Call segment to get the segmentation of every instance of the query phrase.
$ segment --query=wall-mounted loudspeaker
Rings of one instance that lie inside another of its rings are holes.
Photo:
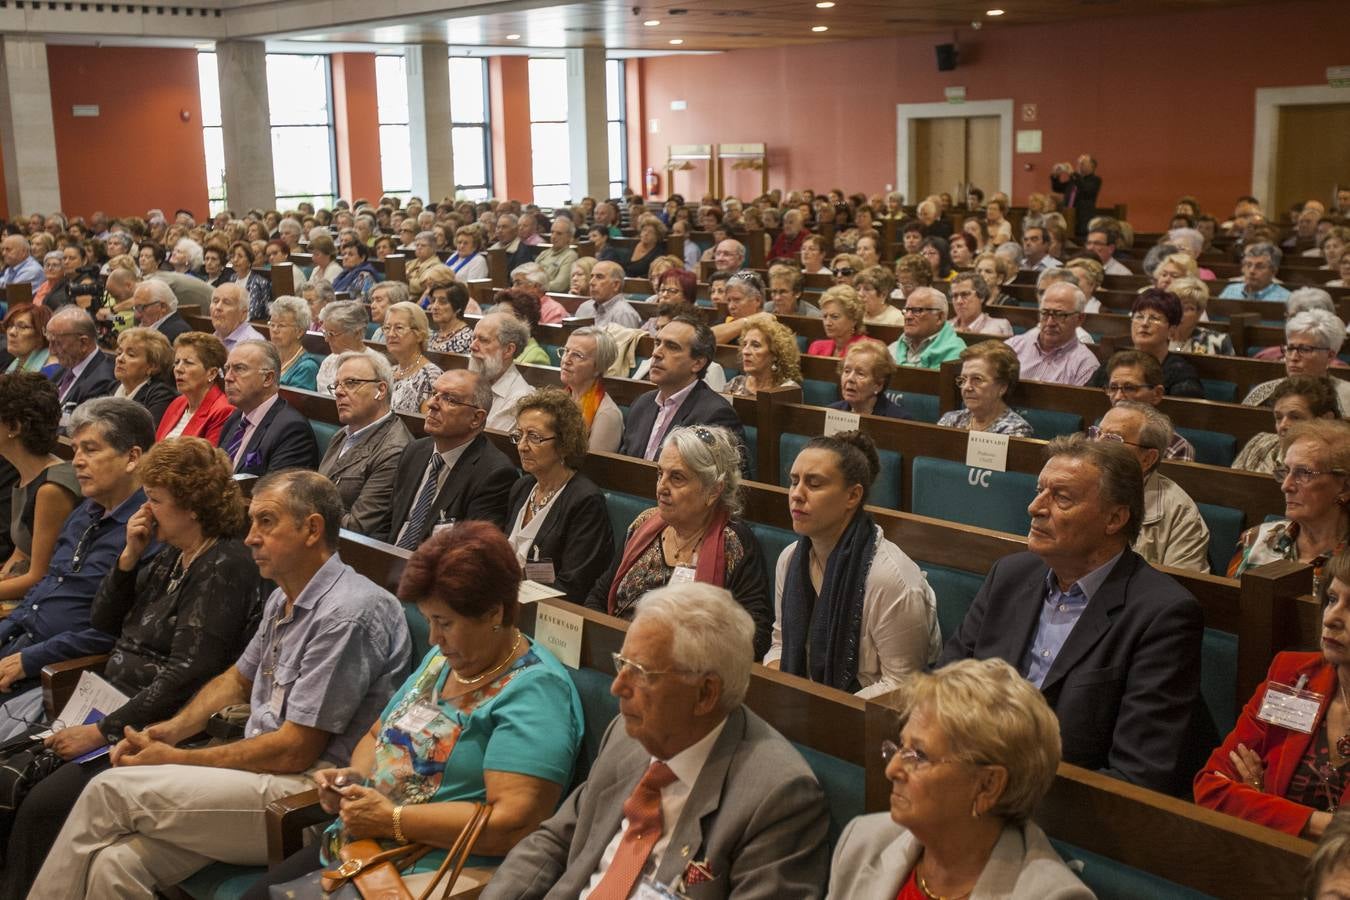
[[[935,46],[935,51],[938,71],[951,71],[957,69],[958,57],[958,53],[957,46],[953,43],[940,44]]]

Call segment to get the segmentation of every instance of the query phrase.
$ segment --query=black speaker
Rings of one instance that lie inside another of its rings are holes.
[[[956,45],[952,43],[935,45],[935,51],[938,71],[951,71],[957,69],[958,55],[958,51]]]

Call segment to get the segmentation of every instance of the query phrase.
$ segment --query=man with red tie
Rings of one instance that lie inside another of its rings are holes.
[[[682,582],[651,592],[642,599],[615,663],[617,673],[611,691],[619,700],[620,716],[608,727],[588,780],[574,791],[557,813],[511,851],[481,895],[482,899],[615,900],[644,895],[638,890],[648,881],[680,896],[707,898],[811,898],[823,896],[828,864],[826,841],[828,810],[820,787],[804,760],[781,735],[742,705],[753,660],[754,622],[726,590],[697,582]]]

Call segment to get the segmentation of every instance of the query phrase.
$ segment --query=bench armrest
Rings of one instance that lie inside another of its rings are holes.
[[[83,671],[91,670],[97,673],[102,672],[109,658],[108,654],[99,654],[68,660],[47,665],[42,669],[41,676],[44,706],[49,719],[54,721],[73,693]]]
[[[331,816],[320,807],[317,790],[311,790],[274,801],[266,807],[266,829],[269,866],[274,866],[303,848],[303,832],[306,828],[331,820]]]

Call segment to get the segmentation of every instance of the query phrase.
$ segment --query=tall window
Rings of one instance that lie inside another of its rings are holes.
[[[329,58],[321,55],[267,54],[266,59],[275,185],[278,209],[292,208],[301,201],[309,201],[317,207],[332,207],[336,194],[336,185]]]
[[[624,64],[623,60],[606,60],[607,129],[609,172],[609,191],[611,197],[621,197],[627,182],[626,114]]]
[[[566,60],[531,58],[529,62],[529,83],[534,201],[541,206],[563,206],[570,200],[570,160],[567,118],[567,83]]]
[[[206,168],[206,181],[208,189],[209,211],[212,216],[226,207],[225,174],[217,61],[215,53],[198,53],[198,59],[200,100],[201,104]]]
[[[452,127],[451,133],[454,173],[457,192],[470,200],[488,200],[492,181],[487,86],[487,61],[481,58],[452,57],[449,62]]]
[[[406,202],[412,191],[411,143],[405,61],[403,56],[376,56],[376,77],[382,184],[382,192],[386,195],[397,196]]]

